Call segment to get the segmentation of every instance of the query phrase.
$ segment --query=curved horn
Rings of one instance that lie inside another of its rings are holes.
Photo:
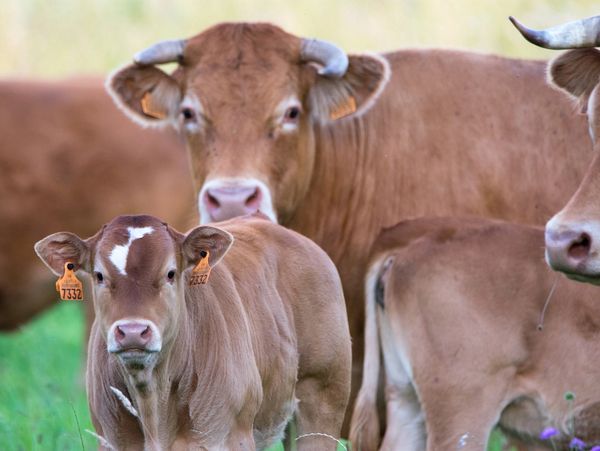
[[[144,65],[163,64],[163,63],[178,62],[182,58],[186,40],[169,40],[159,42],[150,47],[135,54],[133,59],[135,63]]]
[[[303,39],[301,47],[301,59],[304,61],[315,61],[323,66],[318,73],[323,76],[334,78],[340,78],[345,74],[348,67],[348,58],[345,52],[334,44],[322,40],[314,39]]]
[[[508,18],[524,37],[530,42],[538,46],[550,49],[567,49],[593,47],[600,46],[600,16],[596,16],[570,22],[544,30],[533,30],[528,28],[511,16]]]

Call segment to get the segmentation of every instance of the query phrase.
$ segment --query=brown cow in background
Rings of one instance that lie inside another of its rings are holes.
[[[59,301],[52,288],[54,282],[31,250],[32,244],[52,231],[67,228],[83,235],[93,233],[98,225],[121,213],[151,213],[166,218],[179,227],[185,228],[193,223],[192,194],[185,150],[173,134],[142,130],[120,115],[104,91],[101,80],[77,78],[54,82],[28,81],[1,81],[0,87],[0,331],[13,330],[37,313]]]
[[[576,189],[592,155],[583,118],[577,116],[567,98],[545,84],[545,62],[516,60],[457,51],[409,50],[379,55],[347,55],[332,44],[291,35],[270,24],[219,24],[187,40],[162,42],[136,55],[134,63],[118,70],[107,83],[118,104],[137,121],[149,126],[173,125],[184,134],[189,149],[202,223],[259,209],[282,224],[306,235],[323,247],[337,265],[344,287],[354,348],[355,383],[360,383],[364,319],[363,287],[368,251],[379,229],[410,217],[435,214],[479,215],[541,225]],[[170,75],[157,68],[158,64],[177,60],[178,68]]]

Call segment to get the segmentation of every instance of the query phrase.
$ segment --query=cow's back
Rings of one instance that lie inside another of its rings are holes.
[[[332,327],[328,332],[331,336],[344,336],[348,331],[346,312],[340,279],[334,264],[324,251],[309,239],[293,231],[273,223],[259,216],[239,218],[217,224],[234,235],[234,243],[221,264],[234,276],[237,288],[244,301],[265,302],[260,309],[247,308],[251,314],[266,310],[277,310],[286,317],[296,334],[302,334],[300,341],[306,346],[318,347],[318,343],[312,343],[311,337],[322,336],[319,327]],[[253,321],[259,327],[265,326],[264,319],[257,315]],[[263,333],[268,334],[272,327],[272,323],[263,328]],[[273,295],[268,300],[265,296],[265,290]],[[339,352],[333,348],[322,352]]]
[[[359,365],[362,360],[364,314],[363,283],[367,270],[367,257],[374,239],[381,229],[403,220],[423,216],[477,216],[507,220],[516,223],[542,225],[562,206],[576,189],[593,156],[585,119],[566,96],[546,84],[545,62],[520,60],[460,51],[418,49],[384,54],[391,66],[390,80],[371,109],[360,117],[344,119],[317,129],[317,151],[312,185],[291,221],[285,225],[308,236],[325,249],[336,264],[343,282],[353,339],[356,382],[360,381]]]

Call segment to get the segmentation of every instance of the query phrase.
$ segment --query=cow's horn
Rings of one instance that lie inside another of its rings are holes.
[[[348,65],[348,58],[345,52],[334,44],[322,40],[314,39],[303,39],[301,49],[301,57],[303,61],[315,61],[323,66],[319,71],[320,75],[333,78],[341,78],[346,72]]]
[[[578,48],[595,47],[600,45],[600,16],[596,16],[570,22],[544,30],[533,30],[528,28],[511,16],[509,18],[512,23],[528,41],[538,46],[550,49],[563,49]]]
[[[182,58],[186,40],[169,40],[159,42],[146,49],[139,52],[134,55],[134,63],[145,65],[160,64],[174,62],[178,62]]]

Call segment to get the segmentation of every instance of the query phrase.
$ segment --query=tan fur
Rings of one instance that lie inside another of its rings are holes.
[[[547,268],[543,260],[543,234],[540,229],[480,219],[427,218],[403,222],[381,234],[374,245],[373,262],[382,262],[382,255],[393,256],[393,263],[384,280],[384,307],[376,306],[379,337],[367,336],[368,340],[381,340],[386,371],[387,399],[402,407],[414,402],[412,395],[394,382],[399,376],[394,362],[404,353],[410,367],[411,383],[424,417],[428,450],[486,450],[489,434],[496,424],[525,444],[525,449],[552,448],[552,443],[538,440],[542,428],[552,426],[562,431],[562,435],[554,438],[557,449],[566,449],[572,434],[591,444],[600,442],[600,401],[596,383],[600,375],[600,308],[597,289],[568,280]],[[388,407],[387,430],[380,450],[398,449],[397,443],[388,439],[408,427],[408,422],[396,422]],[[556,279],[559,279],[545,316],[542,330],[537,330],[541,312]],[[352,437],[361,437],[361,424],[353,419]],[[362,386],[361,397],[372,398],[373,387]],[[568,390],[576,395],[571,407],[563,397]],[[354,418],[359,419],[364,413],[355,410]],[[383,335],[386,328],[392,333]]]
[[[157,214],[181,228],[192,226],[196,214],[189,208],[193,200],[185,150],[177,138],[170,133],[141,130],[120,114],[104,91],[101,78],[74,78],[53,82],[0,80],[0,165],[2,172],[0,179],[0,299],[0,330],[14,330],[41,311],[60,302],[53,289],[54,280],[31,251],[31,244],[53,231],[67,228],[83,235],[92,234],[100,224],[117,215],[128,212]],[[91,307],[91,297],[86,297],[86,303]]]
[[[118,449],[145,450],[174,449],[243,450],[262,449],[281,437],[284,426],[295,411],[299,435],[317,433],[339,437],[350,388],[351,348],[341,284],[333,263],[314,243],[296,233],[258,217],[239,218],[212,226],[201,226],[183,236],[155,218],[146,216],[117,217],[95,236],[83,242],[73,235],[61,245],[70,249],[85,245],[91,256],[79,266],[93,273],[103,268],[103,281],[95,284],[95,304],[96,316],[89,344],[87,383],[90,408],[97,433]],[[162,347],[154,363],[138,368],[128,367],[121,358],[107,352],[107,333],[115,320],[142,318],[156,323],[162,337]],[[110,250],[126,241],[126,227],[152,227],[154,231],[131,243],[127,260],[127,275],[121,274],[109,261]],[[205,285],[189,287],[189,277],[202,249],[214,257],[209,282]],[[300,450],[335,449],[336,443],[327,437],[312,435],[297,442]],[[57,235],[52,235],[36,245],[36,252],[46,260],[51,252],[57,260],[63,253],[55,252]],[[129,398],[139,417],[139,424],[114,393],[116,389]],[[166,280],[171,261],[176,262],[177,275],[174,283]]]
[[[584,117],[579,117],[567,98],[545,84],[545,62],[523,61],[457,51],[411,50],[393,52],[374,58],[350,55],[350,72],[339,82],[318,79],[315,68],[299,61],[300,39],[266,24],[220,24],[186,41],[183,64],[171,77],[200,99],[205,118],[198,133],[186,134],[197,193],[206,181],[220,177],[250,176],[259,178],[270,188],[279,222],[313,239],[326,250],[340,271],[346,298],[353,341],[355,382],[360,383],[364,320],[363,283],[367,268],[367,253],[378,231],[401,220],[422,215],[474,214],[540,225],[559,208],[576,188],[592,157]],[[313,113],[311,97],[322,87],[335,86],[341,89],[323,91],[335,101],[349,81],[357,93],[358,113],[323,125],[314,120],[325,108]],[[279,134],[272,126],[272,115],[277,105],[291,94],[302,100],[303,110],[296,133]],[[383,65],[376,63],[383,58],[389,67],[389,81]]]

